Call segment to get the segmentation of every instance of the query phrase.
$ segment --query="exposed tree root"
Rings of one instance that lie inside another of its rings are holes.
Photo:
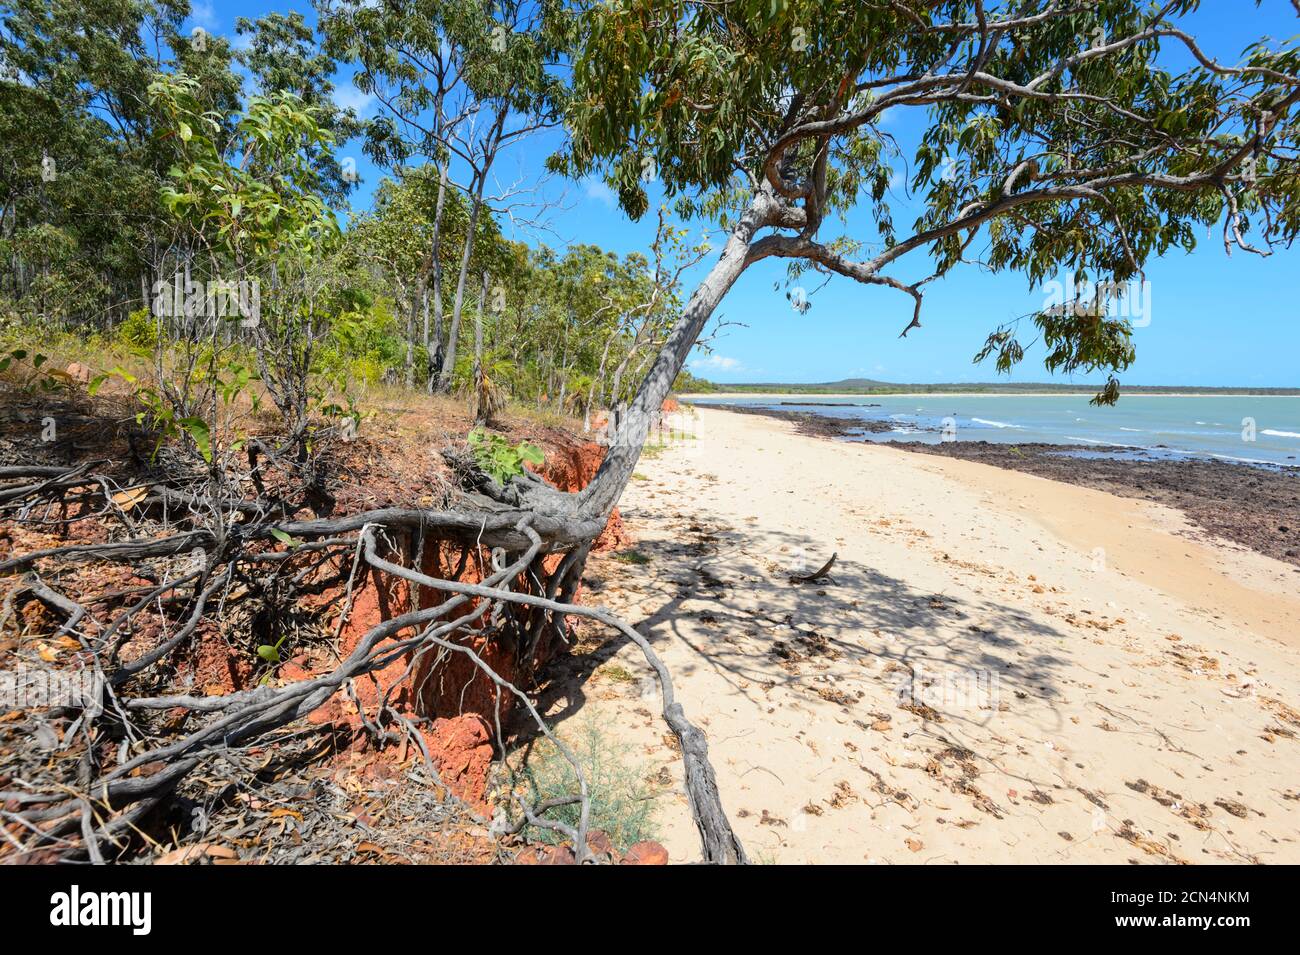
[[[464,641],[465,634],[492,635],[504,620],[516,621],[522,653],[530,653],[549,627],[563,629],[565,616],[583,617],[613,627],[639,647],[656,674],[663,696],[663,717],[681,744],[689,799],[707,862],[743,863],[748,860],[723,811],[704,736],[676,702],[670,673],[642,634],[608,611],[572,603],[591,542],[604,527],[604,517],[585,509],[580,495],[564,494],[535,479],[516,479],[504,488],[452,455],[448,458],[477,487],[448,510],[388,509],[335,518],[287,520],[283,508],[230,493],[228,483],[186,488],[154,486],[137,508],[154,517],[165,510],[162,536],[149,537],[114,502],[112,482],[82,465],[74,468],[10,467],[0,469],[0,479],[21,483],[0,490],[0,515],[28,522],[39,507],[75,498],[82,512],[116,516],[123,540],[73,543],[16,555],[0,563],[0,571],[24,575],[18,585],[64,618],[57,634],[73,634],[107,694],[101,710],[83,708],[64,735],[64,745],[80,733],[86,746],[78,785],[16,779],[0,794],[10,846],[23,857],[53,851],[58,858],[104,861],[107,846],[118,846],[207,758],[242,747],[316,710],[340,691],[353,693],[365,730],[381,742],[415,739],[433,779],[437,773],[422,736],[385,696],[370,714],[357,701],[352,682],[405,658],[407,680],[428,652],[463,655],[491,684],[497,700],[496,738],[504,749],[500,701],[511,697],[574,768],[579,793],[533,806],[518,801],[519,819],[503,815],[491,824],[498,834],[515,833],[527,825],[553,829],[571,840],[579,862],[591,858],[586,839],[591,806],[587,783],[576,756],[552,733],[525,690],[504,678]],[[201,623],[239,589],[260,588],[291,604],[329,560],[343,564],[349,551],[348,597],[339,621],[340,633],[360,566],[445,596],[433,606],[403,612],[370,628],[349,655],[328,673],[278,687],[260,686],[216,696],[159,692],[177,654],[186,651]],[[89,560],[131,567],[140,575],[153,573],[141,561],[192,554],[197,564],[148,586],[73,599],[58,591],[53,571]],[[407,540],[454,540],[494,550],[492,573],[476,584],[435,578],[391,559],[401,553],[390,540],[405,535]],[[126,663],[117,657],[137,618],[148,612],[162,618],[165,636]],[[200,726],[165,742],[154,733],[150,715],[166,711],[204,717]],[[548,817],[549,810],[576,803],[582,807],[576,828]],[[120,743],[116,765],[104,769],[106,749]],[[547,572],[542,559],[562,553],[553,571]],[[74,520],[63,507],[61,524]],[[290,537],[292,548],[276,549]]]

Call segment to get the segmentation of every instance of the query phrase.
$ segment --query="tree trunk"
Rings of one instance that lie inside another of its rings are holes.
[[[439,375],[436,393],[449,393],[455,364],[460,321],[463,309],[465,286],[474,244],[476,228],[482,205],[482,196],[486,182],[486,174],[479,175],[472,202],[460,264],[452,315],[448,332],[444,361]]]
[[[428,289],[424,291],[425,324],[425,345],[428,364],[428,387],[431,392],[442,367],[443,303],[442,297],[441,226],[444,212],[447,183],[447,167],[444,162],[440,168],[440,175],[431,242],[433,306],[433,317],[432,344],[429,337],[428,320]]]
[[[594,377],[588,389],[584,414],[584,432],[590,431],[591,411],[597,390],[604,378],[610,348],[621,328],[621,321],[606,339],[597,373]]]
[[[431,383],[437,372],[437,355],[431,350],[429,308],[429,289],[432,282],[434,302],[434,336],[440,341],[442,324],[441,301],[441,277],[440,238],[447,182],[446,165],[440,167],[439,185],[432,224],[429,251],[408,300],[408,328],[405,373],[407,386],[411,387],[414,382],[414,356],[416,317],[417,309],[422,311],[423,317],[422,339],[426,354],[425,378]]]
[[[424,374],[427,381],[432,373],[432,355],[430,351],[430,320],[429,293],[426,288],[421,297],[422,321],[422,339],[425,351],[425,365]]]
[[[572,316],[566,321],[562,343],[562,352],[559,372],[560,380],[558,399],[559,410],[563,413],[567,392],[568,376],[568,352],[570,328],[573,322]]]
[[[418,296],[414,296],[408,301],[407,312],[406,347],[404,366],[404,378],[406,387],[411,388],[414,384],[414,357],[416,326],[416,311]]]
[[[479,426],[489,425],[493,412],[493,397],[489,393],[490,385],[485,376],[483,368],[483,319],[484,303],[488,294],[489,278],[488,271],[483,272],[481,290],[475,316],[475,324],[474,333],[475,337],[472,382],[475,398],[475,423]]]
[[[588,514],[608,516],[629,482],[649,430],[698,337],[720,302],[746,267],[749,248],[755,233],[764,223],[769,197],[759,193],[741,218],[728,240],[717,262],[691,296],[681,316],[673,328],[611,438],[609,449],[595,477],[581,494],[581,509]]]

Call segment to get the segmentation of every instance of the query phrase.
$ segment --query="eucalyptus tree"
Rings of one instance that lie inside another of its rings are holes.
[[[300,12],[271,13],[255,20],[242,17],[235,21],[236,33],[248,41],[234,56],[250,71],[255,93],[266,95],[283,92],[294,94],[303,106],[311,109],[318,127],[329,133],[333,144],[342,145],[362,133],[363,125],[353,108],[339,106],[334,99],[335,87],[333,77],[338,64],[316,42],[315,35]],[[341,162],[333,149],[313,149],[310,158],[316,168],[320,192],[333,207],[341,207],[359,180],[353,163]]]
[[[474,346],[471,371],[469,380],[474,398],[476,423],[488,425],[512,391],[510,379],[517,378],[517,369],[495,357],[497,341],[507,333],[506,325],[511,296],[499,276],[510,275],[512,285],[529,286],[530,249],[522,243],[499,239],[492,244],[481,270],[481,283],[475,315]],[[521,289],[515,289],[515,299],[519,297]],[[524,327],[514,329],[516,334],[523,332]],[[495,224],[493,217],[488,216],[487,221]]]
[[[324,1],[317,5],[325,50],[349,65],[356,64],[353,84],[377,101],[382,114],[365,125],[365,150],[378,164],[400,175],[414,157],[435,167],[437,191],[427,244],[406,311],[413,315],[419,309],[425,316],[422,339],[428,363],[425,376],[431,387],[441,367],[444,343],[443,256],[441,246],[442,222],[448,188],[448,134],[469,115],[458,65],[459,47],[444,40],[448,30],[445,18],[456,14],[458,7],[427,0],[404,6]],[[428,319],[432,297],[432,329]]]
[[[95,209],[102,186],[116,187],[119,196],[141,195],[130,168],[103,141],[104,127],[83,114],[68,115],[56,102],[17,83],[0,83],[0,262],[0,292],[6,308],[21,316],[45,323],[67,324],[100,311],[110,294],[112,278],[121,279],[121,272],[111,267],[131,255],[131,246],[119,235],[114,235],[102,216],[86,214]],[[79,173],[57,176],[58,163],[71,156],[78,156]],[[85,177],[87,167],[103,169],[104,180]]]
[[[918,0],[734,0],[722,3],[667,0],[650,5],[617,1],[583,4],[581,48],[574,61],[568,144],[553,165],[577,177],[603,172],[633,218],[648,208],[643,172],[650,168],[686,213],[714,218],[728,238],[692,295],[634,399],[624,429],[583,498],[582,509],[607,512],[626,484],[648,426],[710,316],[745,269],[766,259],[896,290],[908,301],[903,332],[920,326],[925,286],[972,259],[989,271],[1015,271],[1035,282],[1061,268],[1114,284],[1133,279],[1152,256],[1195,246],[1197,229],[1220,229],[1225,248],[1261,253],[1293,240],[1300,225],[1298,174],[1300,75],[1296,43],[1253,43],[1238,64],[1219,63],[1185,28],[1198,0],[1108,0],[1082,5],[1046,0],[922,2]],[[1112,402],[1133,352],[1128,322],[1091,307],[1071,307],[1039,312],[1030,319],[1048,346],[1049,369],[1106,369],[1112,376],[1097,401]],[[890,138],[880,125],[887,114],[913,113],[924,128],[910,181],[924,208],[908,227],[895,224],[890,202]],[[1007,369],[1024,355],[1015,327],[994,329],[984,350]],[[850,209],[866,206],[875,224],[868,235],[836,231]]]
[[[420,284],[428,279],[430,250],[436,250],[441,258],[439,268],[454,267],[458,260],[452,250],[465,242],[470,219],[467,206],[461,195],[445,191],[433,165],[403,169],[397,179],[386,178],[378,185],[372,210],[355,218],[344,240],[343,260],[345,269],[364,264],[370,277],[355,276],[374,295],[393,298],[397,309],[405,318],[405,377],[408,385],[414,384],[416,367],[417,323],[424,320],[424,340],[428,343],[429,299]],[[491,215],[479,218],[471,247],[471,262],[480,271],[494,269],[500,241],[499,227]],[[435,241],[435,231],[450,242]]]
[[[503,151],[539,130],[557,124],[563,86],[548,68],[562,50],[564,11],[558,4],[511,1],[484,5],[482,21],[458,37],[467,51],[462,63],[466,89],[476,107],[466,123],[451,132],[448,149],[469,169],[470,232],[485,209],[485,191],[494,166]],[[446,359],[438,378],[437,391],[450,390],[472,248],[467,242],[462,248],[447,337]]]
[[[239,81],[230,68],[230,46],[223,38],[186,34],[182,26],[188,5],[174,0],[68,0],[54,5],[34,0],[11,0],[5,7],[0,38],[0,161],[6,170],[0,181],[4,237],[17,245],[9,248],[14,285],[26,284],[18,276],[40,274],[49,286],[63,284],[79,293],[66,307],[81,317],[122,311],[134,299],[143,305],[174,236],[157,196],[175,151],[159,133],[147,90],[158,71],[184,68],[199,84],[198,94],[206,106],[226,114],[238,105]],[[52,250],[67,250],[68,254],[28,261],[29,250],[45,247],[46,241],[23,242],[24,230],[39,229]]]
[[[1122,283],[1138,275],[1150,257],[1194,246],[1197,229],[1219,227],[1226,247],[1261,252],[1292,241],[1300,224],[1298,173],[1300,79],[1295,44],[1255,43],[1238,64],[1219,64],[1184,27],[1196,0],[1170,0],[1158,6],[1127,0],[1108,0],[1083,6],[1048,0],[922,2],[918,0],[736,0],[713,2],[611,0],[584,4],[566,114],[567,142],[551,166],[577,178],[603,173],[627,214],[639,218],[650,206],[644,178],[650,170],[684,215],[712,219],[727,235],[655,357],[595,478],[582,492],[566,494],[522,481],[495,494],[495,504],[465,523],[504,548],[527,546],[512,522],[525,507],[533,534],[570,553],[546,588],[564,591],[629,480],[649,429],[707,322],[744,270],[767,259],[898,291],[907,304],[903,332],[920,326],[925,287],[969,260],[991,271],[1016,271],[1033,282],[1061,268]],[[1092,309],[1063,308],[1034,314],[1053,369],[1106,369],[1113,375],[1099,401],[1115,400],[1117,380],[1134,355],[1128,323]],[[681,727],[689,793],[708,860],[741,861],[745,855],[721,811],[703,740]],[[880,125],[886,112],[912,112],[923,129],[912,182],[924,205],[910,226],[896,226],[890,202],[890,138]],[[1023,354],[1013,328],[994,329],[987,346],[1007,368]],[[860,203],[874,223],[865,236],[835,230]]]
[[[313,348],[330,316],[318,313],[317,302],[330,278],[318,267],[339,240],[339,227],[320,194],[319,157],[333,148],[331,134],[316,123],[315,112],[290,91],[252,97],[243,113],[228,117],[202,108],[198,82],[184,74],[160,75],[149,87],[150,98],[177,144],[177,160],[161,193],[162,203],[186,230],[188,240],[206,269],[207,287],[198,301],[193,299],[197,284],[185,278],[182,340],[186,345],[207,338],[211,345],[201,352],[209,363],[194,380],[209,392],[220,387],[217,347],[235,322],[251,331],[261,380],[282,415],[288,433],[285,446],[299,463],[306,460]],[[222,135],[227,125],[234,131],[230,137]]]
[[[549,343],[551,348],[558,350],[554,381],[551,386],[558,405],[564,409],[571,384],[571,373],[574,365],[580,365],[586,342],[593,339],[596,327],[613,316],[617,307],[616,297],[620,290],[614,287],[619,268],[618,258],[594,245],[578,245],[569,248],[556,265],[556,292],[560,327],[558,342]]]
[[[539,129],[556,124],[563,86],[549,68],[560,55],[569,13],[555,1],[490,3],[483,0],[416,0],[412,3],[371,5],[325,0],[320,6],[322,30],[330,53],[359,66],[353,80],[359,89],[374,96],[383,115],[368,124],[366,151],[379,162],[396,167],[419,157],[438,169],[438,192],[430,246],[412,298],[423,306],[426,295],[432,298],[433,340],[425,333],[426,350],[432,358],[430,385],[440,392],[451,388],[472,255],[472,239],[489,197],[487,190],[494,166],[502,152]],[[462,241],[445,329],[446,293],[442,255],[441,211],[448,191],[455,189],[468,199],[469,224]]]
[[[411,294],[411,286],[422,275],[429,242],[427,235],[434,218],[426,177],[416,176],[399,181],[385,178],[376,188],[372,211],[355,217],[346,233],[341,254],[342,265],[358,286],[372,293],[376,298],[391,297],[400,312],[405,312],[405,373],[408,386],[413,384],[415,365],[415,325],[420,298]]]
[[[594,370],[585,376],[586,386],[582,409],[584,431],[590,430],[593,408],[599,398],[609,402],[617,387],[607,390],[607,380],[612,367],[616,373],[624,368],[640,335],[636,317],[645,311],[643,304],[650,298],[647,260],[641,253],[628,253],[622,262],[612,255],[606,257],[601,271],[592,276],[592,347],[600,352]]]

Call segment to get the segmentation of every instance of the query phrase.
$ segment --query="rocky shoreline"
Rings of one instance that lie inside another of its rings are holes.
[[[852,437],[866,433],[886,433],[893,428],[892,422],[830,416],[812,412],[794,411],[770,407],[759,407],[744,405],[699,403],[703,407],[774,418],[795,424],[798,433],[816,437]],[[798,403],[806,407],[808,403]]]
[[[977,441],[955,441],[936,443],[890,441],[878,443],[910,452],[952,457],[1034,474],[1049,479],[1087,487],[1130,498],[1154,501],[1181,510],[1193,524],[1209,533],[1268,556],[1300,567],[1300,467],[1260,467],[1203,459],[1174,460],[1150,457],[1119,458],[1086,454],[1081,446],[1043,443],[1006,444]],[[708,406],[795,422],[799,433],[826,438],[849,438],[866,433],[886,433],[894,426],[889,422],[869,421],[768,408],[742,407],[720,404]]]

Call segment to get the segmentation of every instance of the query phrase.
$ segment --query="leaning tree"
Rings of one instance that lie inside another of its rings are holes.
[[[1263,40],[1249,47],[1238,65],[1220,64],[1184,26],[1199,0],[1146,4],[1130,0],[1013,2],[894,0],[737,0],[730,2],[622,2],[593,4],[585,15],[585,41],[575,65],[567,148],[553,162],[574,176],[603,172],[634,219],[647,209],[643,172],[651,168],[686,212],[714,217],[730,234],[640,388],[618,440],[582,500],[583,513],[609,509],[625,486],[650,423],[710,315],[745,269],[764,259],[787,259],[794,274],[807,269],[896,290],[911,300],[902,334],[920,325],[925,286],[963,264],[1021,273],[1033,281],[1069,269],[1104,293],[1140,275],[1150,257],[1195,247],[1197,226],[1221,229],[1225,249],[1264,255],[1293,241],[1300,225],[1300,118],[1300,49]],[[1048,369],[1110,372],[1097,403],[1114,403],[1121,373],[1133,359],[1130,324],[1091,301],[1043,311],[1030,318],[1046,343]],[[893,141],[881,120],[908,111],[920,113],[924,125],[911,182],[925,208],[909,230],[896,226],[889,203]],[[1013,326],[993,330],[981,354],[1007,370],[1024,356]],[[850,208],[869,206],[875,234],[863,236],[833,232]],[[900,277],[913,260],[929,274],[916,281]]]
[[[334,672],[279,688],[264,687],[216,698],[138,697],[120,702],[124,711],[187,709],[210,718],[183,738],[133,756],[94,783],[116,805],[153,802],[213,746],[230,747],[316,709],[350,680],[407,654],[437,650],[466,655],[537,718],[525,692],[496,675],[458,636],[468,626],[481,634],[505,604],[524,625],[513,636],[525,651],[568,614],[595,618],[643,648],[661,681],[665,718],[682,743],[688,793],[707,861],[744,862],[745,854],[722,809],[704,740],[674,700],[668,674],[641,633],[605,612],[572,602],[589,549],[629,481],[644,439],[702,329],[741,273],[764,259],[898,291],[905,332],[920,325],[925,287],[961,264],[1020,273],[1033,282],[1062,269],[1104,284],[1132,280],[1152,256],[1193,246],[1198,227],[1221,229],[1225,248],[1261,254],[1292,241],[1300,224],[1298,168],[1300,73],[1295,47],[1254,44],[1231,66],[1206,53],[1186,27],[1198,3],[946,0],[609,0],[579,3],[564,147],[552,164],[572,177],[604,174],[633,218],[647,211],[646,172],[652,172],[685,215],[714,221],[728,236],[661,347],[615,433],[599,471],[584,491],[566,494],[527,474],[502,483],[466,465],[466,487],[443,509],[397,508],[301,520],[261,500],[237,502],[242,518],[223,537],[195,527],[156,541],[61,547],[61,555],[105,559],[203,549],[207,576],[238,561],[281,560],[251,547],[293,537],[304,555],[341,547],[379,571],[446,596],[441,602],[399,615],[371,630]],[[1029,316],[1047,345],[1049,368],[1108,371],[1110,379],[1097,400],[1111,403],[1133,354],[1129,326],[1092,303]],[[394,559],[381,540],[403,533],[498,549],[491,576],[477,584],[437,579]],[[910,109],[923,127],[910,182],[925,210],[907,229],[895,224],[889,198],[898,150],[881,119]],[[54,468],[0,498],[14,500],[85,485],[87,477]],[[983,350],[1007,369],[1024,355],[1015,326],[994,329]],[[67,805],[41,809],[59,836],[94,827]],[[840,234],[835,225],[860,205],[871,213],[869,235]],[[30,586],[76,622],[85,612],[36,578]],[[0,570],[27,570],[51,551],[0,561]],[[574,842],[584,852],[585,809]],[[166,768],[145,777],[132,771],[160,763]],[[542,807],[523,807],[527,820],[541,820]],[[100,828],[130,826],[129,814]]]
[[[1194,247],[1197,227],[1220,227],[1225,247],[1262,255],[1292,242],[1300,226],[1300,50],[1264,40],[1250,46],[1238,65],[1220,64],[1184,27],[1198,0],[1145,4],[1133,0],[985,2],[981,0],[730,0],[726,2],[615,0],[586,7],[566,121],[569,141],[552,165],[575,177],[603,173],[633,219],[647,211],[646,179],[657,178],[686,214],[713,218],[729,235],[645,377],[594,480],[580,494],[560,496],[541,488],[519,502],[582,552],[591,523],[602,524],[629,481],[646,435],[705,325],[743,271],[766,258],[787,259],[794,273],[809,269],[895,290],[910,300],[902,335],[920,325],[925,286],[963,263],[1023,273],[1032,283],[1065,268],[1111,289],[1136,277],[1150,257]],[[1092,301],[1042,311],[1031,318],[1048,348],[1050,370],[1107,370],[1110,379],[1094,401],[1112,404],[1118,396],[1117,378],[1133,359],[1130,324]],[[887,111],[919,111],[925,124],[911,181],[925,208],[909,230],[896,226],[889,207],[893,139],[880,123]],[[993,329],[983,350],[1007,370],[1024,355],[1014,327]],[[744,859],[734,836],[701,822],[706,859]],[[873,236],[836,234],[834,225],[862,203],[871,208]],[[900,278],[906,260],[927,258],[926,275],[917,281]]]

